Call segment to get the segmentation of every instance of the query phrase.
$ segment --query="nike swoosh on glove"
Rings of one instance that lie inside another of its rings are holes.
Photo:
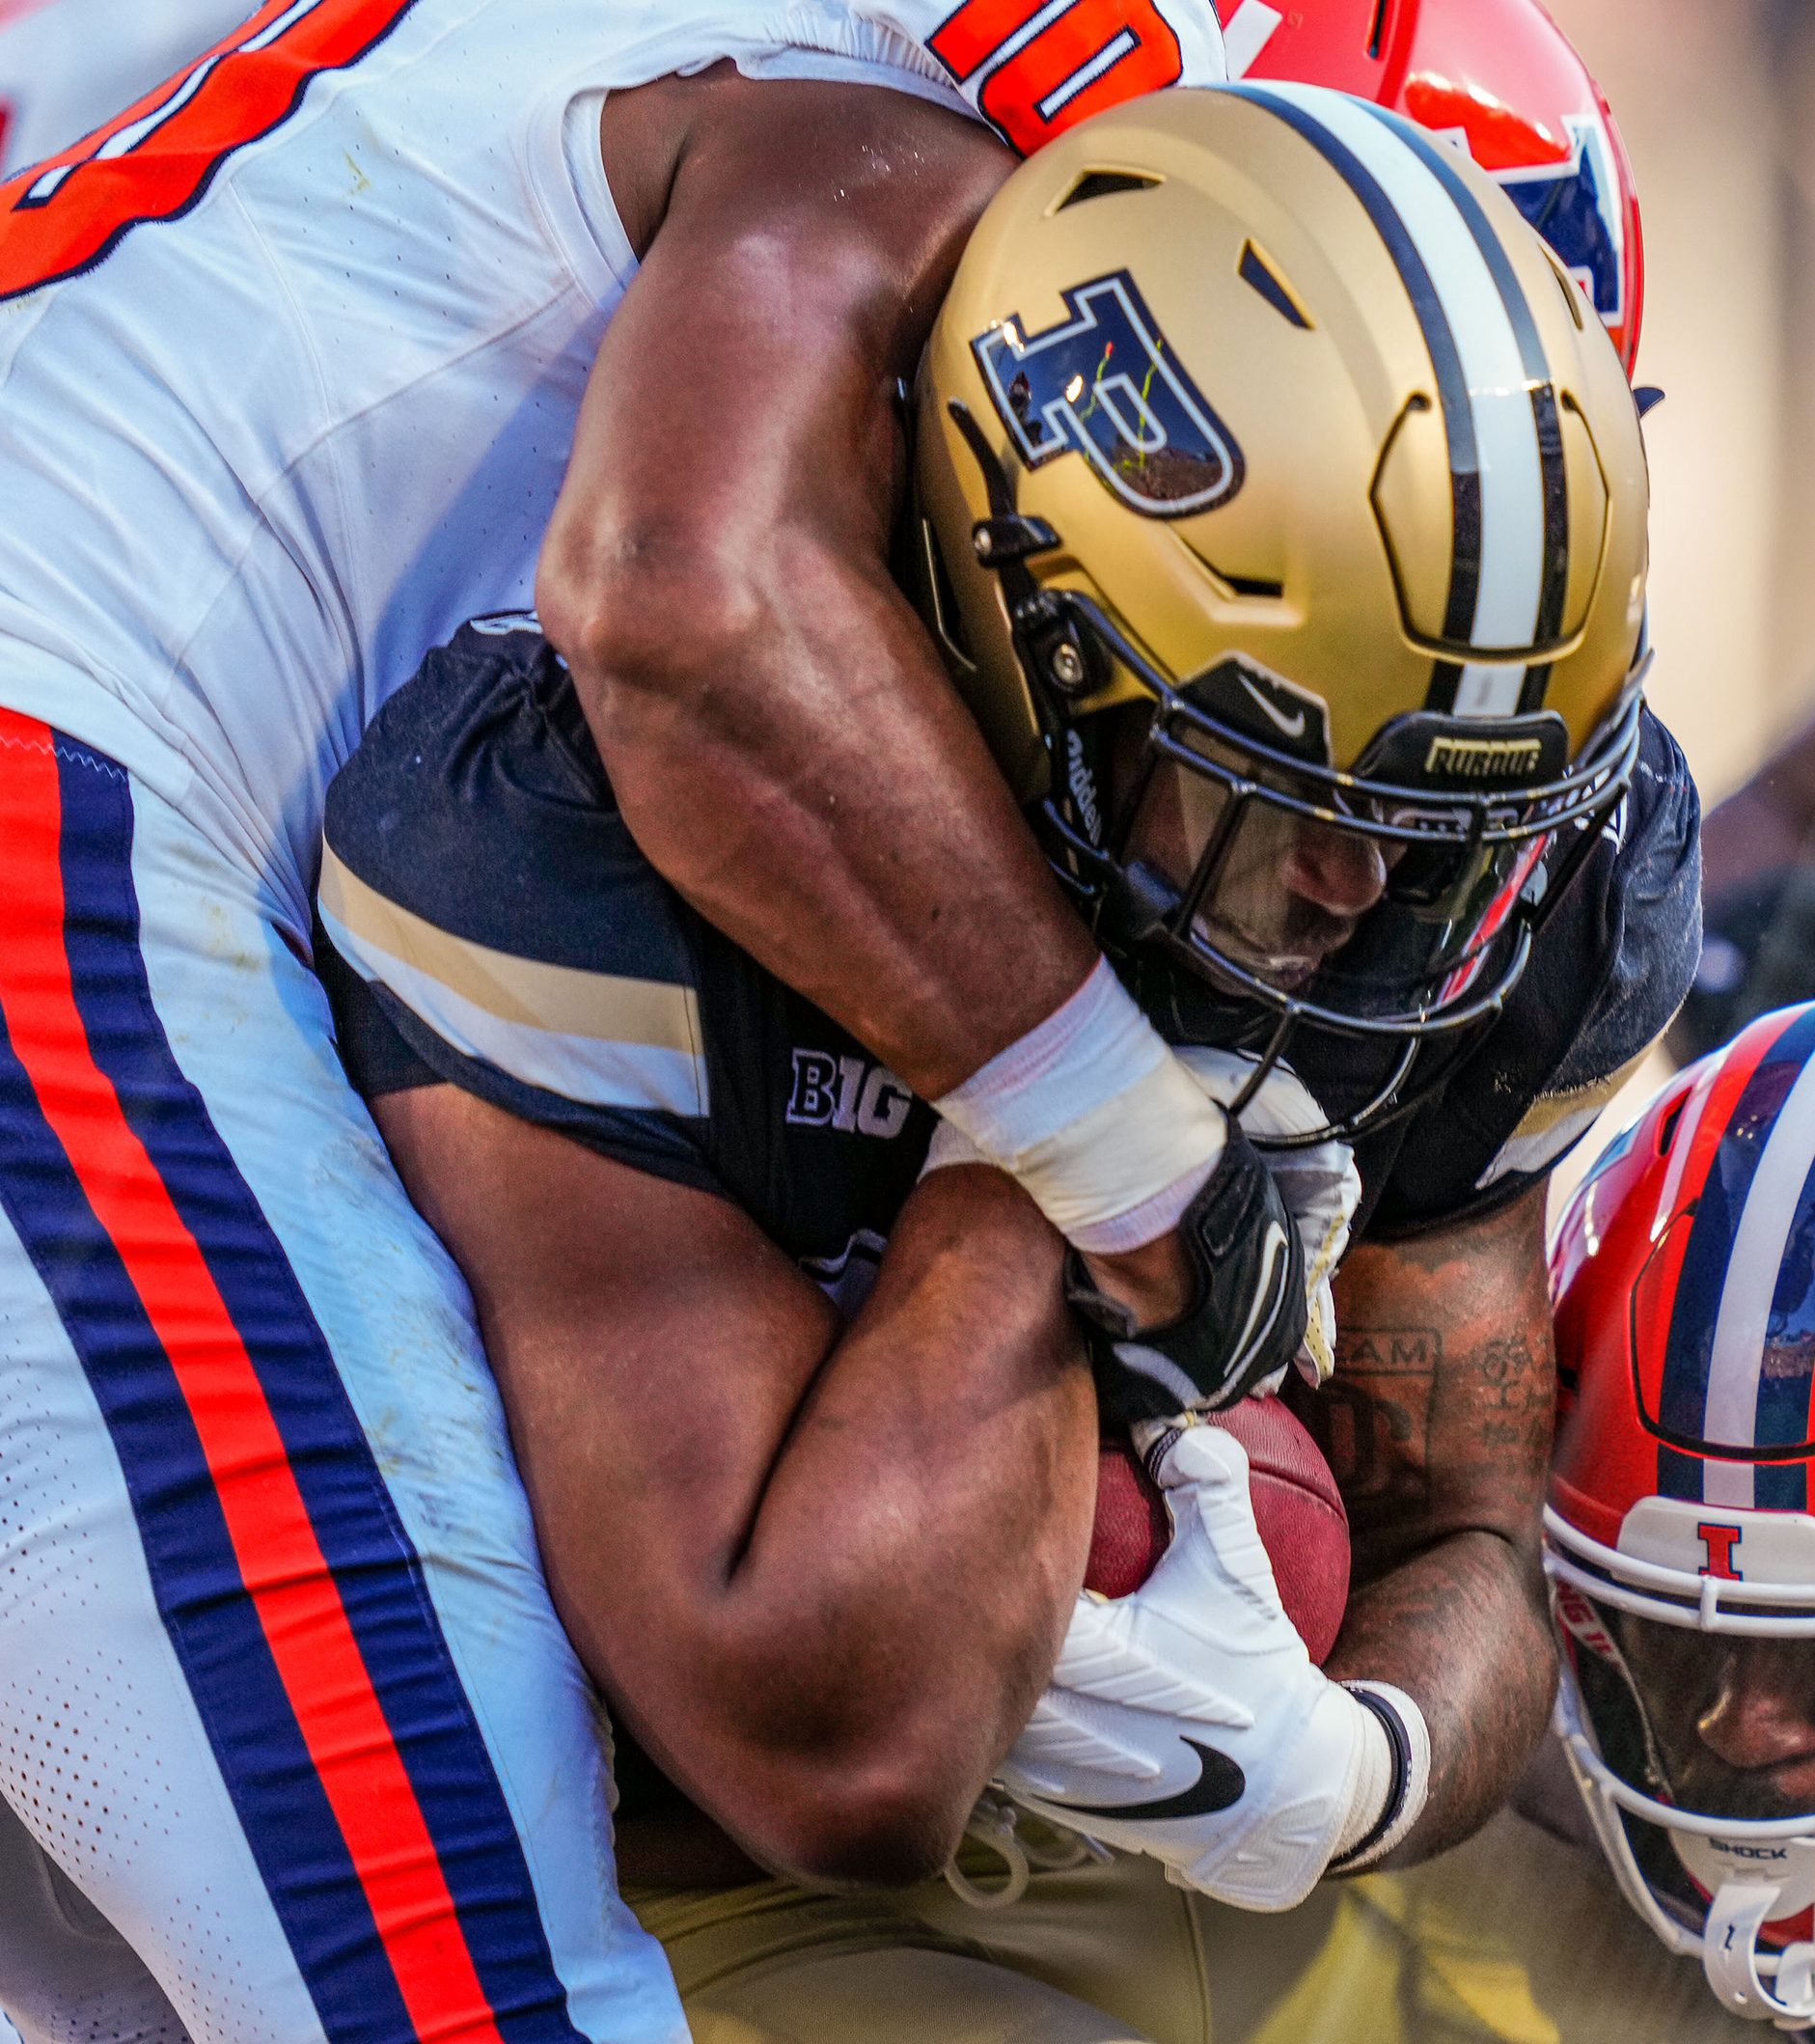
[[[1317,1386],[1334,1372],[1335,1319],[1332,1282],[1346,1250],[1361,1189],[1350,1146],[1334,1138],[1304,1149],[1282,1150],[1268,1147],[1273,1139],[1306,1135],[1328,1123],[1330,1118],[1296,1074],[1281,1063],[1271,1070],[1240,1117],[1243,1128],[1261,1150],[1303,1245],[1309,1317],[1305,1344],[1298,1360],[1301,1374]],[[1176,1055],[1213,1098],[1227,1109],[1252,1080],[1256,1060],[1238,1053],[1199,1046],[1180,1046]]]
[[[1230,1435],[1210,1425],[1164,1431],[1151,1461],[1174,1517],[1174,1541],[1145,1585],[1122,1600],[1081,1595],[1052,1683],[997,1777],[1013,1798],[1052,1821],[1164,1863],[1171,1881],[1250,1910],[1280,1911],[1300,1903],[1338,1857],[1346,1866],[1372,1863],[1400,1840],[1422,1808],[1430,1761],[1422,1718],[1412,1699],[1375,1684],[1361,1697],[1322,1674],[1283,1612],[1251,1507],[1246,1452]]]

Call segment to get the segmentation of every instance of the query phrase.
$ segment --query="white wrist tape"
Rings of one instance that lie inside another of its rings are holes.
[[[1406,1837],[1421,1814],[1428,1799],[1431,1759],[1428,1728],[1416,1700],[1392,1685],[1356,1679],[1342,1684],[1367,1709],[1369,1720],[1349,1818],[1331,1862],[1331,1871],[1346,1873],[1361,1870],[1386,1858]]]
[[[1171,1230],[1221,1159],[1226,1139],[1226,1117],[1153,1028],[1103,960],[1061,1008],[933,1105],[983,1156],[1019,1181],[1059,1231],[1080,1250],[1106,1255],[1137,1248]]]

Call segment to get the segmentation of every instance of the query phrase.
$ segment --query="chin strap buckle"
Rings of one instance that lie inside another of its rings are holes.
[[[1774,1958],[1761,1958],[1757,1940],[1764,1925],[1784,1910],[1784,1887],[1774,1882],[1724,1882],[1710,1907],[1702,1939],[1703,1971],[1715,1995],[1727,2008],[1747,2019],[1772,2021],[1780,2028],[1801,2030],[1815,2022],[1815,1944],[1794,1944]],[[1815,1840],[1794,1840],[1789,1850],[1804,1858],[1815,1851]]]
[[[1021,561],[1039,553],[1056,550],[1061,542],[1055,529],[1041,517],[1014,512],[993,516],[976,523],[973,529],[973,545],[978,563],[988,568],[999,568],[1005,563]]]

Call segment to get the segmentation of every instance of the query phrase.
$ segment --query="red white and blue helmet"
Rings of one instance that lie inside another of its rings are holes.
[[[1673,1782],[1656,1734],[1664,1699],[1635,1670],[1636,1631],[1651,1623],[1703,1636],[1725,1656],[1739,1640],[1806,1641],[1815,1663],[1815,1005],[1763,1016],[1728,1046],[1676,1076],[1602,1156],[1570,1203],[1551,1249],[1562,1399],[1544,1545],[1565,1667],[1557,1727],[1596,1832],[1629,1900],[1670,1948],[1700,1957],[1714,1992],[1736,2012],[1783,2024],[1815,2022],[1815,1812],[1746,1819],[1701,1808]]]
[[[1630,375],[1636,358],[1643,303],[1643,236],[1630,161],[1608,105],[1578,52],[1535,0],[1217,0],[1231,75],[1328,85],[1378,102],[1452,140],[1497,180],[1579,282],[1608,327]]]

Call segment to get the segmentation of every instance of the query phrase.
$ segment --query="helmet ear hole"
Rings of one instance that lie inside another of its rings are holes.
[[[1686,1092],[1664,1117],[1659,1127],[1657,1153],[1660,1159],[1667,1159],[1680,1125],[1688,1096]]]

